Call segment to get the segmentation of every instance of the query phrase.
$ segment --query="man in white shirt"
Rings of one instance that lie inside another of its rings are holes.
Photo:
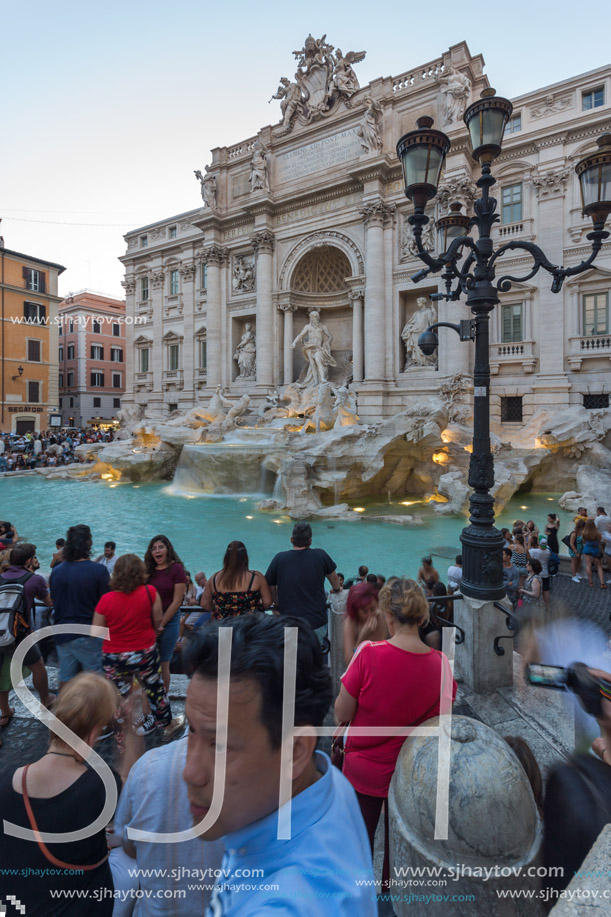
[[[458,554],[455,559],[455,564],[450,566],[447,572],[448,586],[450,590],[455,591],[460,589],[462,574],[462,554]]]
[[[115,554],[116,544],[114,541],[107,541],[104,546],[104,553],[96,559],[96,563],[100,563],[107,568],[109,575],[112,575],[117,558]]]
[[[158,843],[130,839],[127,832],[128,827],[162,834],[186,830],[192,827],[193,819],[189,806],[188,791],[181,774],[185,766],[188,739],[186,737],[173,743],[152,749],[143,755],[132,768],[121,795],[114,821],[114,833],[121,841],[125,852],[134,859],[133,868],[140,870],[140,887],[145,894],[137,900],[134,917],[169,917],[178,913],[187,917],[201,917],[208,905],[215,880],[214,872],[221,866],[224,849],[220,840],[203,844],[199,838],[176,843]],[[164,897],[164,891],[173,890],[174,896]]]
[[[197,603],[198,603],[205,589],[207,581],[206,574],[202,571],[200,571],[195,574],[195,581],[197,585],[195,598]]]
[[[600,534],[607,529],[610,524],[611,526],[611,518],[607,515],[605,510],[603,506],[598,506],[596,512],[596,516],[594,520],[597,529]]]

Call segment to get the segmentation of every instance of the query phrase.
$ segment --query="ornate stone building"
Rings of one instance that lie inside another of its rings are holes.
[[[437,361],[422,359],[412,346],[423,319],[456,320],[468,317],[465,305],[417,303],[441,287],[436,277],[415,285],[410,278],[419,268],[407,219],[412,207],[405,197],[395,142],[425,114],[453,140],[439,191],[429,215],[436,219],[458,200],[471,212],[477,174],[461,114],[488,84],[482,56],[472,56],[464,42],[452,47],[438,59],[391,78],[379,78],[360,89],[354,69],[365,53],[345,54],[311,35],[297,58],[295,82],[282,78],[276,94],[281,104],[281,122],[232,147],[216,148],[204,173],[198,171],[203,206],[128,233],[124,262],[127,315],[148,322],[127,325],[127,394],[124,400],[146,404],[149,415],[161,416],[208,400],[219,384],[236,398],[248,391],[254,402],[306,375],[305,357],[294,341],[316,309],[331,337],[328,379],[339,384],[351,379],[361,419],[372,421],[413,403],[422,403],[457,373],[469,375],[474,349],[442,329]],[[609,292],[611,284],[611,245],[606,242],[593,270],[567,282],[560,296],[550,293],[551,278],[545,272],[512,286],[492,316],[491,350],[493,428],[500,432],[527,420],[539,406],[585,403],[589,408],[607,405],[611,390]],[[577,264],[588,250],[589,221],[582,217],[574,165],[611,126],[611,66],[517,97],[501,155],[494,165],[500,220],[494,230],[495,241],[536,239],[553,263]],[[503,258],[502,274],[528,275],[530,258],[518,250]],[[431,225],[427,245],[436,249],[436,233]]]

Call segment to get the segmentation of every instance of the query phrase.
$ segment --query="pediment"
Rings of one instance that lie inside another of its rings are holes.
[[[611,281],[611,271],[602,267],[598,268],[593,267],[575,276],[569,278],[564,282],[568,286],[579,284],[583,284],[584,282],[601,281]]]

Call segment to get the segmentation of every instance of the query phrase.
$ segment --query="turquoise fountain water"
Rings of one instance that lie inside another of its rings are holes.
[[[118,553],[134,552],[142,555],[152,535],[166,533],[192,574],[201,568],[208,574],[220,567],[227,543],[237,538],[247,545],[251,566],[264,572],[274,552],[290,549],[291,518],[278,513],[262,513],[255,509],[259,498],[181,494],[169,484],[109,484],[102,482],[50,481],[28,476],[0,479],[0,518],[14,523],[20,535],[36,543],[42,572],[47,573],[55,542],[72,524],[85,523],[92,528],[95,556],[102,551],[105,540],[116,540]],[[367,564],[370,570],[388,576],[396,573],[415,576],[422,556],[432,552],[435,564],[443,573],[460,548],[459,537],[465,518],[437,516],[431,506],[416,499],[409,507],[384,497],[378,502],[369,499],[353,505],[363,508],[359,522],[313,521],[314,544],[327,550],[347,578],[353,576],[360,564]],[[515,518],[533,519],[542,530],[549,512],[559,512],[561,520],[560,536],[571,530],[572,515],[558,511],[557,494],[523,494],[511,500],[496,523],[510,527]],[[371,515],[419,513],[425,521],[420,527],[400,526],[367,519]]]

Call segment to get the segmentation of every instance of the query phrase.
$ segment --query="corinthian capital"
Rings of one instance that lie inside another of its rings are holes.
[[[263,230],[255,233],[252,237],[252,243],[256,254],[263,253],[270,253],[273,251],[275,240],[274,234],[267,230]]]
[[[208,264],[219,266],[225,262],[228,258],[228,252],[227,248],[215,244],[213,244],[203,249],[202,254],[202,261]]]
[[[353,304],[358,301],[364,299],[364,289],[355,289],[349,291],[348,296],[350,300],[351,300]]]
[[[362,207],[359,211],[364,220],[366,225],[372,225],[383,226],[387,224],[394,216],[396,208],[394,204],[389,205],[380,200],[369,203]]]
[[[136,280],[132,277],[130,277],[121,282],[121,284],[125,290],[127,296],[135,293],[136,287]]]

